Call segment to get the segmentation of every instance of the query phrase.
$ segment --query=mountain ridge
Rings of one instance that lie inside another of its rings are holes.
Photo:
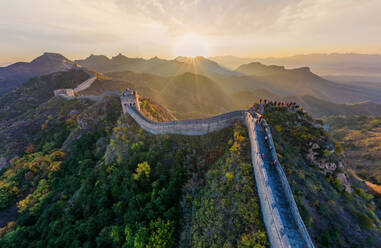
[[[42,75],[60,71],[66,71],[77,67],[77,65],[62,55],[57,53],[51,53],[45,52],[44,54],[36,58],[30,62],[20,62],[14,63],[5,67],[0,67],[0,95],[8,92],[15,88],[22,83],[29,79],[29,78]]]

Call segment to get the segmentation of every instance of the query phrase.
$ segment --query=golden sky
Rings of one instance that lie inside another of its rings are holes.
[[[321,52],[327,53],[338,52],[381,53],[381,0],[210,0],[55,0],[0,0],[0,62],[27,61],[46,51],[61,53],[71,59],[86,57],[90,54],[116,55],[120,52],[128,56],[150,57],[155,56],[170,58],[180,55],[199,53],[206,56],[229,55],[246,57],[282,56]],[[192,53],[186,52],[189,46]]]

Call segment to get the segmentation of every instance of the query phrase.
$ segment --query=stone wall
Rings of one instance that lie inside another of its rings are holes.
[[[125,106],[124,112],[129,114],[143,129],[153,134],[171,134],[194,135],[203,135],[213,131],[217,131],[232,125],[235,121],[242,121],[246,125],[248,130],[251,148],[251,155],[253,168],[264,221],[271,247],[291,247],[288,237],[286,228],[287,224],[280,217],[280,211],[285,210],[284,207],[277,205],[270,187],[267,173],[263,161],[260,157],[257,138],[255,130],[255,118],[256,114],[245,111],[236,111],[220,115],[212,118],[178,121],[166,122],[154,122],[148,119],[144,116],[136,108],[129,106]],[[297,224],[298,228],[297,232],[301,241],[300,247],[314,247],[306,228],[301,218],[298,210],[291,190],[286,177],[281,167],[277,166],[279,182],[284,190],[289,206],[287,210],[290,214]],[[274,159],[278,161],[276,155],[275,149],[270,130],[265,121],[267,135],[269,136],[272,148],[272,155]]]
[[[105,91],[100,95],[85,95],[77,96],[76,99],[89,99],[93,101],[101,101],[104,97],[113,96],[111,97],[116,97],[120,96],[120,92],[116,91]]]
[[[54,90],[54,96],[72,97],[74,97],[74,90],[72,89],[56,89],[58,90]]]
[[[75,88],[73,89],[75,93],[77,93],[81,91],[86,90],[88,88],[94,83],[97,78],[98,77],[92,77],[83,82]]]
[[[247,111],[236,111],[205,119],[200,119],[165,122],[154,122],[148,119],[136,108],[127,104],[123,104],[122,96],[121,99],[123,109],[123,113],[127,113],[145,130],[153,134],[171,134],[194,135],[202,135],[223,129],[232,125],[237,121],[242,121],[247,127],[250,141],[252,162],[262,214],[268,237],[272,247],[291,247],[287,233],[287,221],[280,218],[280,211],[288,211],[297,226],[297,230],[292,229],[297,233],[298,240],[302,240],[299,247],[303,247],[314,248],[313,243],[301,218],[290,187],[286,177],[278,161],[270,129],[266,122],[264,121],[265,130],[268,137],[273,159],[277,161],[277,185],[280,184],[285,197],[288,202],[286,209],[285,206],[278,206],[275,200],[276,198],[271,189],[270,181],[268,179],[268,174],[259,153],[259,144],[256,133],[256,122],[257,114],[251,110]],[[117,93],[113,92],[109,95],[114,95]],[[82,96],[88,98],[91,96]]]
[[[89,72],[89,71],[84,69],[84,71],[88,73],[91,77],[80,84],[75,88],[73,89],[58,89],[54,91],[54,95],[64,97],[70,99],[74,97],[75,97],[75,93],[85,90],[91,86],[95,81],[98,78],[92,74],[94,73]]]
[[[221,115],[210,118],[178,121],[164,122],[153,122],[149,120],[143,115],[136,108],[126,105],[124,108],[129,115],[145,130],[153,134],[172,134],[195,135],[203,135],[215,131],[217,131],[232,125],[235,121],[243,121],[246,111],[236,111]]]
[[[138,93],[136,91],[129,89],[125,89],[127,90],[124,90],[121,97],[120,98],[124,114],[125,113],[127,112],[126,106],[129,106],[134,107],[138,110],[140,110],[140,106],[139,97]]]
[[[298,227],[299,232],[303,238],[306,247],[314,247],[313,243],[310,237],[303,221],[298,210],[296,203],[294,199],[292,191],[290,187],[286,176],[279,162],[275,148],[270,128],[266,121],[264,119],[264,125],[266,133],[269,139],[269,144],[272,148],[271,150],[273,159],[277,162],[277,167],[276,165],[277,172],[285,194],[286,194],[289,206],[290,214],[292,214],[292,217],[295,221]]]
[[[245,122],[246,123],[249,135],[251,150],[251,155],[253,167],[257,188],[258,194],[260,201],[262,214],[267,233],[271,246],[272,247],[290,247],[288,240],[282,240],[281,229],[282,222],[281,221],[279,215],[274,212],[274,208],[275,202],[268,186],[268,182],[266,179],[266,174],[263,162],[260,157],[259,150],[255,128],[255,120],[251,114],[247,113],[246,115]]]

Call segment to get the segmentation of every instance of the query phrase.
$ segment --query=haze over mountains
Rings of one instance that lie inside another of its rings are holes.
[[[237,73],[222,67],[215,62],[204,58],[205,57],[197,57],[193,58],[179,57],[173,60],[167,60],[154,57],[150,59],[136,58],[130,58],[118,53],[118,55],[110,59],[103,55],[92,55],[85,59],[81,60],[77,60],[74,62],[86,67],[91,68],[99,72],[108,72],[131,71],[139,73],[148,73],[163,76],[170,76],[182,74],[186,72],[196,72],[199,74],[212,75],[216,74],[229,75],[233,75]]]
[[[241,65],[253,62],[259,62],[268,65],[274,65],[285,66],[289,68],[294,68],[307,66],[310,67],[313,72],[326,78],[343,82],[348,83],[364,84],[374,82],[381,84],[381,54],[358,54],[354,53],[342,54],[338,53],[326,54],[317,54],[298,55],[280,58],[271,57],[265,58],[243,58],[232,56],[222,56],[210,57],[210,59],[230,69],[235,69]]]
[[[189,58],[185,57],[178,57],[172,60],[161,59],[156,56],[150,59],[136,58],[130,58],[121,54],[111,58],[101,55],[92,55],[82,60],[71,61],[60,54],[46,53],[29,63],[17,63],[0,69],[0,95],[10,91],[29,78],[58,71],[64,71],[74,68],[88,68],[104,74],[110,77],[97,80],[93,87],[89,89],[89,93],[100,94],[104,91],[115,90],[119,91],[126,87],[130,87],[142,92],[175,113],[181,118],[191,118],[199,116],[206,116],[226,112],[230,110],[246,108],[256,100],[262,98],[279,99],[296,99],[309,111],[315,116],[319,116],[331,114],[379,114],[379,105],[381,101],[381,88],[377,84],[371,85],[362,85],[337,83],[323,78],[314,73],[306,66],[289,70],[284,66],[271,65],[267,66],[259,62],[241,64],[234,70],[228,68],[226,60],[235,60],[234,63],[245,62],[249,60],[232,57],[220,57],[214,60],[220,59],[223,65],[209,59],[202,57]],[[327,55],[329,61],[341,61],[342,56]],[[316,55],[311,55],[313,59],[309,60],[323,65],[322,59]],[[365,67],[377,61],[378,56],[374,54],[373,60],[362,67]],[[292,61],[296,64],[303,60],[299,57],[295,56]],[[352,55],[352,62],[355,63],[356,56]]]

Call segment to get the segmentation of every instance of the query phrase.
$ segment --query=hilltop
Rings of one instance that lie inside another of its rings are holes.
[[[76,68],[76,64],[69,60],[60,54],[54,53],[45,53],[38,57],[29,63],[25,62],[20,62],[12,64],[6,67],[0,67],[0,95],[8,92],[15,88],[22,83],[33,77],[60,71],[66,71],[71,69]]]

